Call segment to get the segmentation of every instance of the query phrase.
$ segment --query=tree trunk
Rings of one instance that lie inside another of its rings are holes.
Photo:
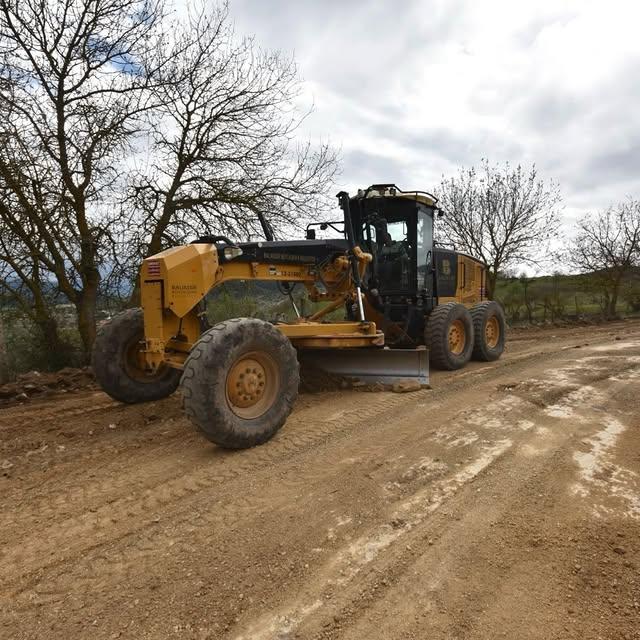
[[[494,300],[495,290],[497,278],[497,273],[487,268],[486,271],[486,297],[490,300]]]
[[[4,330],[4,322],[1,314],[0,316],[0,384],[3,384],[9,381],[9,366],[7,354],[7,348]]]
[[[608,299],[607,314],[609,318],[613,318],[617,317],[617,305],[621,283],[624,272],[619,272],[616,276],[615,280],[611,281],[611,293]]]
[[[182,164],[177,169],[172,184],[166,193],[162,210],[162,214],[157,222],[152,234],[147,248],[146,257],[153,255],[162,251],[162,240],[164,234],[171,222],[175,213],[174,200],[183,173]]]
[[[53,311],[53,303],[44,295],[39,264],[34,262],[33,280],[29,282],[30,288],[33,295],[33,311],[30,316],[41,334],[43,351],[46,355],[46,367],[51,370],[56,370],[69,364],[69,348],[63,344],[59,334],[58,323]]]
[[[78,226],[82,229],[80,269],[82,278],[82,289],[76,301],[76,305],[78,328],[82,342],[84,362],[88,364],[91,359],[92,349],[96,334],[96,309],[100,277],[100,273],[96,265],[97,255],[97,247],[90,228],[87,224],[85,207],[84,192],[76,198],[76,209],[78,217]]]
[[[97,284],[86,284],[79,301],[76,305],[78,329],[81,338],[83,350],[83,358],[86,364],[90,362],[93,344],[96,333],[96,315],[97,293]]]
[[[70,364],[68,346],[64,344],[60,338],[57,321],[52,315],[48,308],[35,308],[35,322],[43,338],[43,347],[46,351],[47,355],[46,359],[48,367],[52,370],[56,370]]]
[[[140,277],[136,277],[132,291],[128,301],[128,307],[140,307],[141,305]]]
[[[617,315],[617,311],[618,289],[617,285],[613,290],[609,301],[608,312],[608,317],[614,319]]]
[[[605,290],[602,297],[601,298],[600,306],[603,314],[604,314],[605,318],[608,314],[610,306],[610,297],[608,292],[605,288]]]

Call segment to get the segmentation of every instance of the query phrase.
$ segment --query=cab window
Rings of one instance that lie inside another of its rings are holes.
[[[429,290],[429,275],[431,271],[433,238],[433,219],[431,215],[419,210],[417,218],[417,250],[416,254],[417,264],[417,290]]]

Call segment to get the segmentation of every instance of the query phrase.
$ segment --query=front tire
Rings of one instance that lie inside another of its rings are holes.
[[[431,365],[435,368],[445,370],[455,370],[464,367],[470,360],[474,345],[474,333],[471,315],[464,305],[454,302],[450,302],[436,307],[428,317],[425,330],[425,343],[429,350]]]
[[[505,320],[503,311],[499,304],[494,301],[485,301],[474,306],[471,311],[474,327],[474,340],[473,359],[483,361],[494,361],[500,358],[504,350],[505,340]]]
[[[175,391],[179,383],[181,372],[162,363],[157,371],[152,373],[145,370],[138,356],[139,348],[144,338],[144,322],[142,309],[135,308],[121,312],[103,324],[97,332],[92,354],[92,368],[97,381],[105,392],[116,400],[130,404],[157,400],[167,397]]]
[[[185,412],[206,438],[224,448],[237,449],[248,448],[266,442],[282,427],[290,413],[298,394],[299,370],[296,351],[289,340],[271,324],[258,319],[238,318],[219,323],[204,333],[192,349],[185,363],[181,384]]]

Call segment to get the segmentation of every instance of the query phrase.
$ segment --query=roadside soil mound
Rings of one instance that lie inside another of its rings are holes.
[[[94,377],[90,367],[82,368],[65,368],[55,372],[46,372],[32,371],[18,376],[15,382],[10,383],[0,386],[0,407],[15,404],[27,402],[33,398],[48,396],[53,392],[62,393],[96,388]]]

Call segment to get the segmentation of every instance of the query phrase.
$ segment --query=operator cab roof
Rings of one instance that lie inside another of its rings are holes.
[[[427,192],[417,190],[413,191],[404,191],[400,189],[394,184],[374,184],[365,189],[359,189],[357,195],[352,199],[373,198],[404,198],[416,201],[428,207],[435,207],[438,198]]]

